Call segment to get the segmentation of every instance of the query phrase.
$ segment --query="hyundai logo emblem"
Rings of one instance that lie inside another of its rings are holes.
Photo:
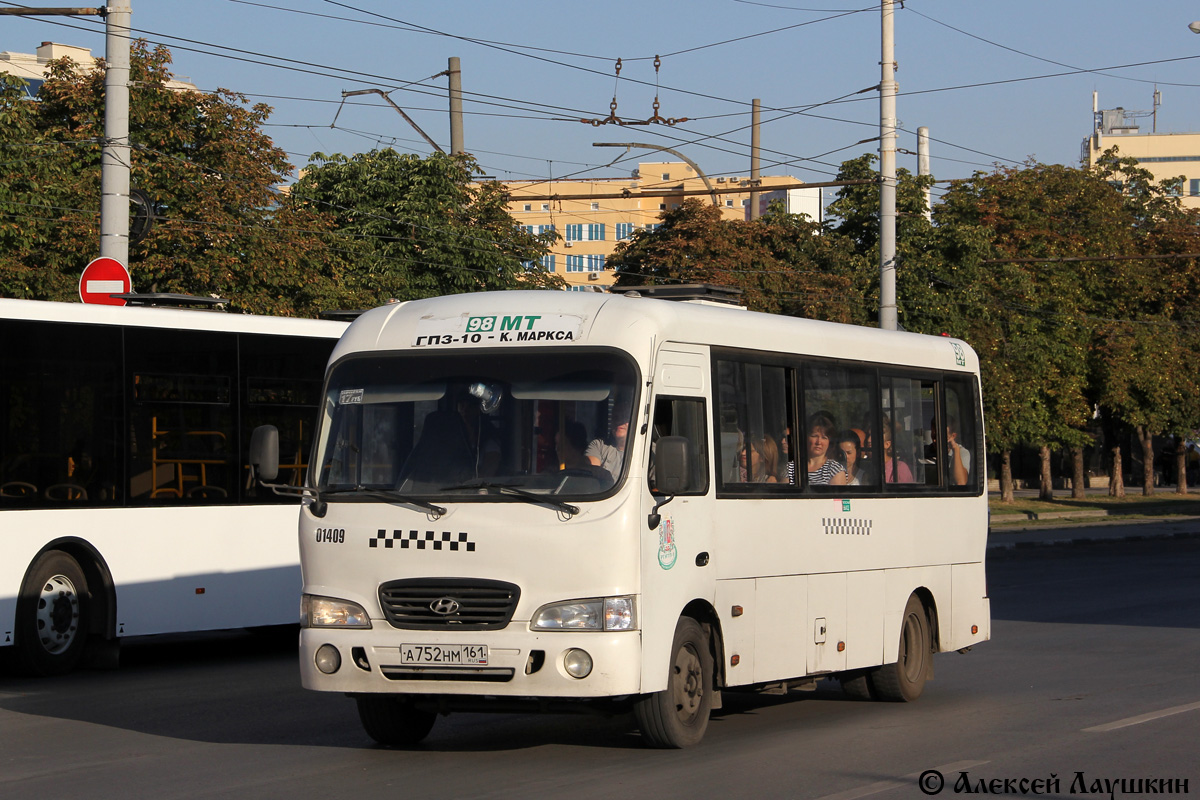
[[[458,601],[450,597],[442,597],[430,603],[429,607],[434,613],[445,616],[451,615],[457,613],[460,609],[460,605]]]

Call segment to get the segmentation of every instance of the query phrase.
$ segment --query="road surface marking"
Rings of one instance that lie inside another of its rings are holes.
[[[1127,718],[1113,722],[1083,729],[1084,732],[1105,732],[1135,725],[1189,711],[1200,709],[1200,702],[1173,707],[1150,713]]]

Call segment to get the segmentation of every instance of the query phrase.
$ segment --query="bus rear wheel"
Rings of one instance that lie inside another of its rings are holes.
[[[61,551],[53,550],[41,554],[32,564],[18,598],[16,629],[17,658],[20,669],[27,674],[39,676],[61,675],[71,671],[81,659],[86,641],[89,604],[88,586],[84,574],[76,559]]]
[[[871,685],[879,699],[896,702],[910,702],[918,699],[932,671],[932,649],[929,620],[924,606],[916,595],[912,595],[907,602],[902,622],[897,662],[879,667],[870,677]]]
[[[646,743],[654,748],[680,748],[696,744],[702,739],[707,727],[713,700],[713,660],[709,647],[709,637],[695,619],[684,617],[678,623],[672,645],[672,654],[667,689],[642,697],[635,706],[635,715]]]
[[[436,712],[417,709],[406,698],[383,694],[355,696],[361,723],[369,736],[380,744],[390,747],[410,747],[422,741],[430,732],[436,719]]]

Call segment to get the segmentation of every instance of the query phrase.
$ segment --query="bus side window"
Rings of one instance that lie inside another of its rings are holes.
[[[945,401],[946,415],[945,419],[947,460],[947,480],[951,491],[973,491],[978,485],[978,468],[981,438],[978,433],[972,384],[968,379],[950,378],[945,381],[946,395]]]
[[[683,437],[689,441],[689,483],[683,494],[700,495],[707,493],[708,485],[708,461],[706,432],[708,424],[704,401],[700,399],[659,397],[656,402],[652,429],[651,460],[649,472],[651,490],[655,490],[654,475],[654,442],[665,436]]]
[[[787,484],[789,472],[789,432],[793,427],[789,418],[789,370],[784,367],[741,362],[717,361],[717,384],[720,440],[717,445],[720,459],[720,474],[723,485],[737,484],[736,489],[740,492],[753,490],[753,484]]]
[[[935,486],[937,466],[926,457],[926,437],[929,432],[926,426],[934,412],[933,401],[936,385],[933,381],[896,377],[885,377],[882,381],[881,396],[883,448],[880,456],[885,482],[888,486],[925,485],[927,468],[933,471]]]
[[[880,474],[879,457],[872,443],[878,415],[874,401],[874,376],[871,371],[847,365],[820,363],[806,366],[804,372],[804,411],[806,423],[800,434],[800,463],[805,464],[807,486],[840,485],[859,487],[878,487]]]

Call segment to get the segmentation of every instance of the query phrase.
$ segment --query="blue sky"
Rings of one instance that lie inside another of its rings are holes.
[[[508,180],[626,176],[639,160],[670,160],[667,154],[593,147],[594,142],[642,142],[679,148],[711,175],[748,175],[750,100],[759,97],[763,106],[763,173],[829,181],[841,160],[877,150],[879,96],[872,89],[880,78],[880,11],[867,0],[693,0],[689,2],[493,2],[454,0],[415,3],[374,0],[131,0],[134,29],[173,50],[175,72],[203,89],[228,88],[275,107],[268,133],[302,167],[314,151],[350,153],[385,145],[425,155],[430,146],[380,98],[367,95],[342,103],[341,91],[383,87],[433,139],[449,150],[449,124],[444,71],[451,55],[462,59],[466,144],[489,175]],[[1034,158],[1045,163],[1078,164],[1081,142],[1091,129],[1092,91],[1099,91],[1100,107],[1150,111],[1156,83],[1163,96],[1156,123],[1159,133],[1200,131],[1200,40],[1186,26],[1200,15],[1200,3],[1171,0],[1136,3],[1119,0],[907,0],[895,19],[900,142],[899,166],[916,171],[916,128],[929,126],[935,178],[957,178]],[[104,53],[103,22],[81,18],[26,18],[0,17],[0,49],[31,53],[42,40],[76,44]],[[620,118],[646,120],[657,93],[660,117],[690,119],[674,126],[591,126],[577,120],[608,117],[615,92]]]

